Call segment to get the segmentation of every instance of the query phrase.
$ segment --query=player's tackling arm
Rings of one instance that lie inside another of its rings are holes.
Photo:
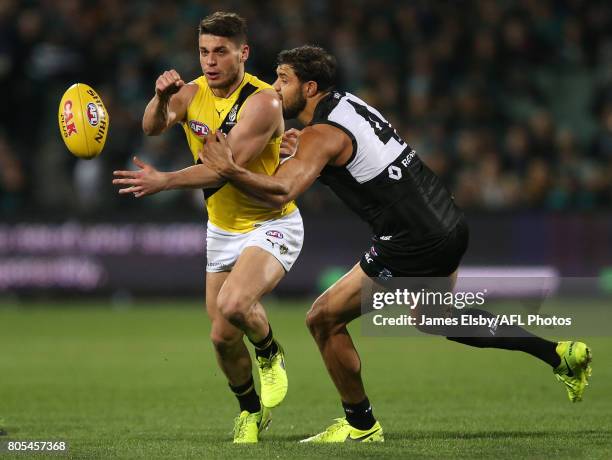
[[[294,199],[311,186],[327,163],[333,163],[345,148],[345,136],[336,129],[326,125],[315,125],[304,129],[300,135],[298,149],[294,156],[279,167],[273,176],[262,174],[254,173],[233,162],[231,149],[222,136],[212,137],[206,144],[203,151],[204,163],[238,188],[256,198],[274,207],[280,207]]]

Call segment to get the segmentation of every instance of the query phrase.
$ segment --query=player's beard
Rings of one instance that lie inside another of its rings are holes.
[[[303,111],[306,105],[306,100],[301,91],[297,93],[296,97],[293,101],[289,101],[283,98],[283,115],[285,119],[292,119],[297,118],[299,114]]]

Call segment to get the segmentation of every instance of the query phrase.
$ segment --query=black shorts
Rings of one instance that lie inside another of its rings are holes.
[[[417,245],[408,241],[405,235],[377,235],[372,238],[372,247],[361,257],[360,266],[368,276],[374,278],[387,279],[395,277],[446,277],[453,273],[458,267],[468,245],[469,235],[469,229],[463,216],[451,231],[446,234]]]

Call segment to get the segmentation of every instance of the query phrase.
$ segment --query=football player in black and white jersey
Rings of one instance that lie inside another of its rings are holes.
[[[286,134],[284,146],[296,145],[295,154],[281,165],[273,176],[252,173],[236,164],[222,134],[210,134],[201,155],[202,161],[240,189],[265,202],[277,207],[294,199],[308,188],[317,178],[329,186],[347,206],[371,226],[373,234],[370,248],[350,271],[317,299],[307,314],[307,324],[318,346],[331,377],[340,395],[346,416],[321,433],[305,440],[318,442],[367,441],[383,441],[382,428],[373,415],[360,375],[361,363],[346,326],[361,314],[361,287],[365,278],[418,277],[448,277],[453,285],[459,264],[468,244],[468,228],[462,212],[455,204],[452,196],[434,174],[399,135],[381,113],[354,95],[334,89],[336,60],[320,47],[305,46],[279,53],[275,88],[282,99],[285,118],[296,118],[306,126],[299,134],[299,143],[295,131]],[[590,372],[590,350],[581,342],[552,342],[533,335],[518,326],[504,326],[503,335],[482,325],[482,331],[471,331],[472,337],[448,337],[452,340],[471,346],[519,350],[530,354],[551,365],[556,376],[566,385],[571,401],[580,400]],[[481,310],[470,309],[476,315],[491,315]]]

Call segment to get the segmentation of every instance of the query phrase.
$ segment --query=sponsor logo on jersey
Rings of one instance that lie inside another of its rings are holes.
[[[398,166],[392,165],[388,167],[388,175],[390,179],[399,180],[402,178],[402,172],[401,170]]]
[[[231,110],[228,115],[228,124],[235,124],[237,115],[238,108],[238,104],[235,104]]]
[[[399,180],[402,178],[402,170],[399,166],[393,165],[388,166],[388,176],[390,179]],[[406,156],[406,157],[401,160],[401,165],[404,167],[408,167],[408,166],[414,158],[416,154],[415,150],[411,150]]]
[[[93,127],[97,126],[99,122],[98,108],[97,108],[96,104],[95,104],[91,102],[87,104],[87,116],[89,124]]]
[[[63,114],[63,120],[66,128],[65,135],[67,138],[74,134],[77,134],[77,130],[76,126],[74,122],[74,115],[72,111],[72,105],[73,105],[71,100],[67,100],[64,105]]]
[[[199,137],[203,137],[207,135],[209,133],[210,129],[207,125],[196,120],[190,120],[189,122],[189,126],[191,130],[195,135]]]
[[[385,268],[379,272],[378,278],[383,280],[387,280],[393,277],[393,276],[390,270]]]
[[[98,130],[94,139],[99,144],[103,142],[105,134],[107,127],[107,120],[106,116],[100,119],[100,115],[98,112],[97,114],[99,121],[99,126]],[[90,88],[87,92],[94,100],[98,107],[102,106],[102,102],[98,95]],[[89,116],[89,107],[88,109],[88,118]],[[96,125],[91,125],[94,126]]]
[[[369,251],[372,256],[378,256],[378,254],[374,246],[372,246]]]
[[[392,239],[392,235],[383,235],[382,237],[381,235],[379,239],[382,241],[388,241]]]
[[[266,235],[276,238],[283,239],[284,237],[283,233],[279,232],[281,231],[273,230],[268,230],[266,233]]]
[[[407,155],[401,162],[404,167],[407,167],[410,163],[416,154],[415,150],[411,150]]]
[[[367,251],[364,255],[364,257],[367,263],[372,263],[373,261],[372,257],[371,256]]]

